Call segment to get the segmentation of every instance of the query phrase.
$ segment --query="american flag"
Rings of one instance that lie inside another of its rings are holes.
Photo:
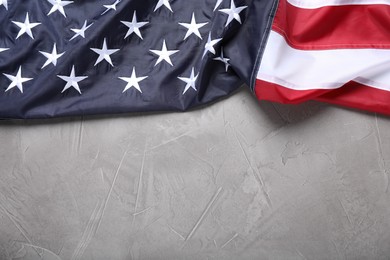
[[[144,111],[183,110],[213,101],[227,95],[246,83],[259,99],[288,103],[297,103],[312,99],[389,114],[390,87],[389,58],[390,29],[389,0],[170,0],[101,0],[97,1],[33,0],[0,0],[0,118],[37,118],[95,114],[106,114]]]

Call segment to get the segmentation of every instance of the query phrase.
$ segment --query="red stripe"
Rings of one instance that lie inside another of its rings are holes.
[[[381,113],[383,114],[390,115],[390,111],[389,107],[390,101],[390,92],[374,88],[352,81],[337,89],[329,90],[292,90],[279,85],[260,80],[256,81],[255,91],[256,97],[260,100],[268,100],[276,102],[295,104],[310,100],[316,100],[343,106],[346,106],[358,109]]]
[[[333,90],[320,89],[308,90],[295,90],[284,87],[277,84],[257,79],[255,89],[255,94],[257,98],[262,100],[266,100],[288,104],[295,104],[303,102],[308,100],[313,99],[328,92]]]
[[[333,49],[348,48],[390,48],[390,6],[377,4],[375,5],[351,5],[331,6],[312,9],[304,9],[296,7],[290,4],[285,0],[280,0],[273,26],[273,30],[283,35],[291,46],[298,49],[307,50]]]
[[[365,86],[365,85],[352,81],[343,86],[342,88],[334,90],[324,95],[318,97],[316,100],[339,105],[343,106],[347,106],[358,109],[381,113],[382,114],[390,115],[390,111],[389,107],[390,101],[390,92],[383,90]]]

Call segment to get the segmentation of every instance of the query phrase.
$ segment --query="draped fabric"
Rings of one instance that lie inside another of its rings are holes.
[[[286,103],[298,103],[309,100],[317,100],[386,114],[390,114],[390,1],[352,0],[330,0],[326,1],[318,0],[280,0],[269,37],[257,75],[255,90],[257,98]]]
[[[39,0],[0,0],[0,118],[38,118],[96,114],[108,114],[147,111],[181,111],[213,101],[228,95],[245,83],[254,93],[258,99],[287,103],[298,103],[310,100],[317,100],[390,115],[390,0],[217,0],[113,0],[91,1]]]
[[[254,80],[254,66],[258,58],[258,47],[269,31],[274,3],[268,0],[185,0],[86,0],[82,1],[46,0],[0,0],[0,118],[37,118],[95,114],[108,114],[141,111],[154,111],[183,110],[206,103],[227,95],[245,83],[250,84],[250,79]]]

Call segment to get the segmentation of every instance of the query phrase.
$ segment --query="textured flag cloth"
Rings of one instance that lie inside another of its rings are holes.
[[[78,115],[118,113],[137,111],[185,110],[190,107],[206,103],[228,94],[243,84],[253,85],[256,75],[255,70],[262,44],[269,32],[276,3],[268,0],[95,0],[72,1],[56,0],[0,0],[0,118],[36,118]]]
[[[313,99],[390,115],[390,0],[163,0],[102,0],[98,1],[32,0],[0,0],[0,118],[36,118],[78,115],[120,113],[139,111],[157,111],[180,110],[206,103],[227,95],[243,84],[247,84],[259,99],[288,103],[297,103]]]
[[[279,0],[276,14],[257,75],[255,91],[258,98],[287,103],[296,103],[313,99],[386,114],[390,114],[390,0]]]

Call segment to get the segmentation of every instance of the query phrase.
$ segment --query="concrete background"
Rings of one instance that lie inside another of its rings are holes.
[[[229,98],[203,108],[184,113],[165,113],[28,121],[0,121],[0,259],[268,259],[390,259],[390,206],[389,183],[390,147],[390,118],[312,102],[297,106],[288,106],[264,102],[259,104],[247,90],[242,89]]]

